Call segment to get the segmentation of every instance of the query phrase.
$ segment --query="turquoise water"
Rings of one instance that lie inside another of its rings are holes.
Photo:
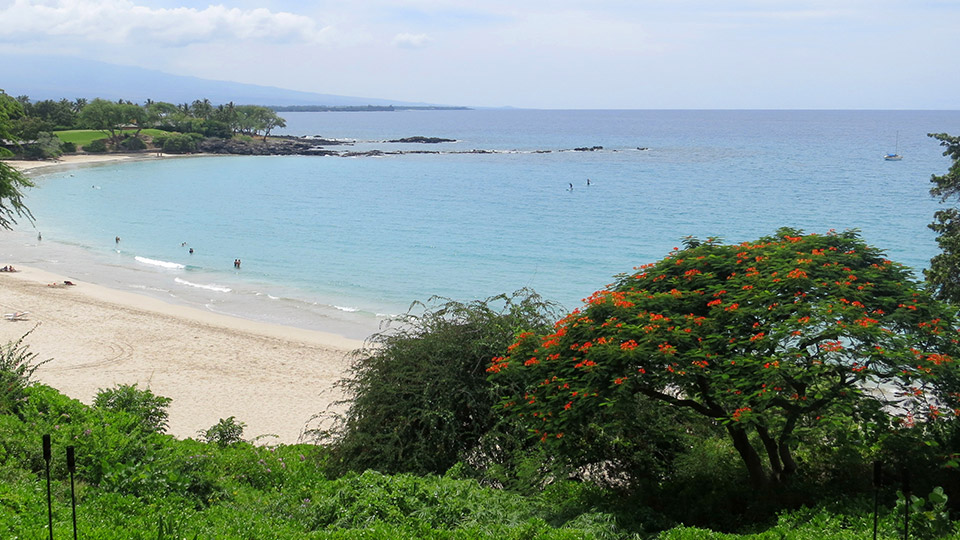
[[[621,272],[662,257],[686,236],[719,236],[730,242],[751,240],[787,225],[813,232],[859,228],[867,241],[887,251],[890,257],[920,270],[937,250],[927,225],[938,205],[928,194],[930,174],[942,174],[950,164],[928,132],[960,133],[960,112],[786,111],[502,111],[498,110],[373,113],[285,113],[288,134],[342,138],[356,141],[350,149],[423,150],[444,152],[376,157],[211,157],[157,160],[80,168],[41,177],[26,197],[44,241],[29,224],[3,237],[1,254],[9,261],[46,268],[75,277],[228,314],[363,337],[386,315],[404,312],[412,301],[439,295],[468,301],[528,286],[570,308]],[[440,145],[390,144],[379,141],[417,135],[457,139]],[[898,136],[903,162],[885,162],[881,155],[893,149]],[[570,148],[604,146],[600,152],[574,152]],[[477,149],[499,153],[457,153]]]

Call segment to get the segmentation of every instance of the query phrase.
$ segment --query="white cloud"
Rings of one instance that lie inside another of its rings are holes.
[[[427,45],[432,40],[425,34],[418,34],[400,33],[395,36],[393,40],[394,45],[401,48],[421,48]]]
[[[190,43],[231,40],[256,40],[274,42],[318,43],[323,40],[325,30],[309,17],[285,12],[273,12],[262,8],[247,10],[214,5],[201,9],[182,7],[170,9],[155,9],[139,5],[127,0],[15,0],[7,9],[0,9],[0,20],[4,21],[4,29],[0,37],[0,41],[32,39],[70,39],[119,45],[145,43],[156,45],[181,45]]]

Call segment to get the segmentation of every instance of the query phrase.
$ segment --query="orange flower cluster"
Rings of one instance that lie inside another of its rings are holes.
[[[826,352],[837,352],[843,349],[843,347],[840,341],[828,341],[820,344],[819,347],[820,349]]]
[[[503,369],[507,368],[509,364],[506,357],[494,357],[491,362],[491,364],[486,370],[486,372],[491,373],[499,373]]]
[[[677,352],[675,347],[666,342],[658,345],[658,350],[662,353],[666,355],[672,355]]]

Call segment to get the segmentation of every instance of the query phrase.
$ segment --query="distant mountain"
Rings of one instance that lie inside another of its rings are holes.
[[[173,75],[158,71],[74,58],[50,56],[4,56],[0,73],[0,87],[10,96],[27,95],[33,100],[53,99],[100,98],[111,100],[123,99],[141,103],[148,99],[176,103],[182,103],[205,98],[216,104],[226,103],[287,106],[298,105],[353,106],[375,105],[424,106],[431,104],[406,102],[387,99],[354,97],[296,91],[273,87],[203,79],[195,77]]]

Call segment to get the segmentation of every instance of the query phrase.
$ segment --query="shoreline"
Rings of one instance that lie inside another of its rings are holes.
[[[140,161],[159,160],[173,158],[203,157],[213,155],[200,153],[190,154],[174,154],[158,155],[154,152],[139,152],[137,153],[71,154],[64,155],[54,160],[2,160],[7,164],[29,176],[52,173],[84,166],[116,163],[132,161]]]
[[[51,359],[36,371],[34,379],[89,404],[99,389],[131,383],[171,399],[168,433],[179,438],[195,437],[221,419],[231,416],[246,424],[245,439],[266,435],[264,443],[296,443],[308,422],[318,413],[337,408],[333,405],[344,396],[332,385],[348,372],[351,351],[363,346],[363,342],[327,333],[247,320],[168,303],[153,298],[71,279],[75,286],[48,286],[65,282],[63,276],[33,268],[19,267],[17,273],[0,273],[0,308],[4,313],[29,312],[21,321],[0,320],[0,340],[11,342],[30,332],[24,341],[38,362]]]
[[[245,424],[244,439],[260,437],[263,443],[295,444],[314,415],[337,408],[334,404],[344,396],[333,384],[348,372],[351,352],[363,346],[363,341],[336,334],[231,316],[100,285],[6,260],[20,271],[0,274],[0,307],[3,313],[29,312],[23,320],[0,320],[0,341],[15,341],[29,332],[24,342],[39,362],[51,359],[37,369],[33,378],[89,405],[99,390],[130,383],[171,399],[167,433],[179,438],[197,437],[199,432],[232,415]],[[60,172],[81,167],[170,158],[206,157],[213,154],[159,155],[152,153],[66,155],[58,160],[4,160],[28,176]],[[62,284],[67,279],[77,286],[51,287],[52,283]]]

